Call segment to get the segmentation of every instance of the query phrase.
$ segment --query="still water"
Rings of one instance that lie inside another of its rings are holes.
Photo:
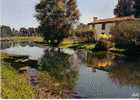
[[[71,84],[72,87],[74,92],[77,93],[72,97],[75,98],[123,98],[140,97],[140,58],[139,56],[131,57],[127,57],[123,55],[120,55],[107,52],[96,52],[96,53],[88,51],[83,50],[63,49],[58,50],[56,47],[55,50],[51,51],[49,47],[40,47],[33,45],[27,45],[17,44],[10,47],[2,49],[1,51],[14,55],[28,55],[30,60],[31,59],[38,60],[39,64],[40,63],[38,68],[43,70],[47,70],[50,75],[56,77],[54,78],[64,80]],[[54,66],[56,67],[51,67]]]

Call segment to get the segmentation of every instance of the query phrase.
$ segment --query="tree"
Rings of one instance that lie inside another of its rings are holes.
[[[23,27],[24,28],[20,28],[20,30],[19,30],[21,35],[25,36],[28,35],[28,30],[27,29]]]
[[[40,23],[39,29],[42,34],[43,32],[44,39],[53,46],[57,46],[69,32],[73,25],[73,24],[77,22],[79,18],[79,15],[76,3],[76,0],[41,0],[39,4],[36,5],[36,13],[37,11],[36,17],[37,19]]]
[[[119,17],[124,16],[129,16],[134,15],[136,17],[140,17],[140,1],[138,0],[118,0],[118,3],[115,9],[114,10],[114,14]]]
[[[116,47],[123,48],[125,48],[129,50],[138,50],[139,52],[140,46],[140,21],[129,21],[127,22],[122,22],[111,29],[111,32],[113,36],[113,40],[116,44]]]
[[[132,9],[129,7],[132,6],[132,0],[118,0],[118,3],[114,11],[114,13],[115,15],[120,17],[121,16],[130,16],[132,13]]]
[[[29,29],[28,27],[28,34],[31,36],[35,35],[35,33],[36,33],[34,28],[30,27]]]
[[[1,26],[0,27],[0,36],[2,37],[7,36],[11,36],[12,35],[12,31],[10,27],[8,26],[3,25]]]
[[[92,30],[88,25],[81,23],[78,25],[77,26],[75,30],[74,29],[75,33],[76,34],[74,34],[76,38],[77,38],[79,42],[91,43],[95,42],[95,31],[92,27]]]
[[[140,0],[135,0],[135,7],[136,11],[135,12],[135,16],[140,18]]]

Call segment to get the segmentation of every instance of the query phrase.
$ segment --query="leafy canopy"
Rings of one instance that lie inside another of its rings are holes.
[[[36,17],[37,19],[40,23],[39,29],[41,33],[43,33],[45,40],[53,46],[57,46],[69,32],[72,28],[75,23],[79,20],[79,10],[77,9],[76,0],[41,0],[36,6],[36,13],[37,11]]]

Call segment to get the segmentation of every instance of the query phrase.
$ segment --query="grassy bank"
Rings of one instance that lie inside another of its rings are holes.
[[[1,43],[3,41],[17,41],[15,42],[28,41],[39,42],[43,42],[43,38],[38,36],[15,36],[11,37],[4,37],[0,38]]]
[[[0,56],[1,56],[0,60],[2,61],[1,68],[2,75],[1,76],[1,82],[2,86],[1,97],[7,99],[7,98],[11,99],[19,99],[21,98],[26,99],[39,98],[43,99],[60,98],[70,98],[70,95],[71,91],[66,88],[67,81],[61,81],[57,80],[51,76],[49,75],[47,71],[38,71],[38,83],[35,88],[34,90],[33,87],[33,86],[29,84],[29,82],[26,78],[25,74],[21,73],[16,69],[16,65],[12,65],[7,62],[3,62],[6,61],[3,59],[6,59],[10,57],[8,54],[1,52],[0,51]],[[10,63],[12,63],[11,61]]]
[[[33,90],[32,86],[28,83],[24,76],[24,75],[19,74],[15,69],[8,65],[1,65],[1,78],[2,76],[1,83],[1,90],[2,88],[1,94],[2,98],[9,99],[7,98],[14,99],[20,99],[20,98],[24,99],[28,99],[37,98],[35,90]]]
[[[71,39],[64,39],[64,41],[59,44],[59,47],[62,48],[73,48],[86,49],[88,50],[93,49],[95,48],[95,44],[91,43],[80,43],[77,41],[75,41]]]
[[[0,61],[2,62],[0,66],[1,66],[1,97],[5,99],[21,99],[19,98],[28,99],[37,98],[37,93],[32,87],[26,79],[24,75],[19,73],[18,72],[18,71],[14,69],[14,65],[13,67],[8,64],[9,63],[4,63],[4,61],[3,60],[9,57],[9,55],[5,53],[1,52],[0,53]]]

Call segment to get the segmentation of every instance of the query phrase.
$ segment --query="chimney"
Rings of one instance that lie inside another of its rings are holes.
[[[93,17],[93,22],[97,22],[95,21],[99,18],[97,17]]]

